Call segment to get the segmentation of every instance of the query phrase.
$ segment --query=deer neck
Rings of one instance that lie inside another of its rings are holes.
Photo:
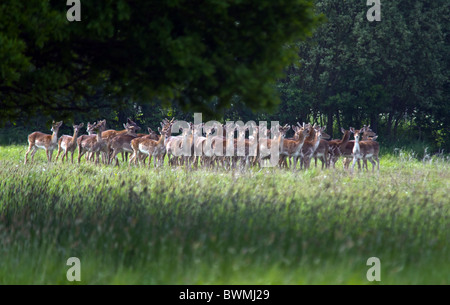
[[[99,142],[99,143],[103,141],[102,136],[101,136],[103,131],[105,130],[103,129],[99,129],[97,133],[97,142]]]
[[[54,130],[51,136],[51,143],[55,144],[57,142],[58,138],[58,130],[55,131]]]
[[[157,147],[164,146],[165,144],[165,137],[166,139],[165,135],[161,134],[161,135],[158,141],[157,142]]]
[[[76,143],[78,134],[78,130],[76,129],[75,129],[72,139],[72,144],[75,143]]]
[[[295,152],[298,153],[302,150],[304,142],[305,142],[305,138],[304,134],[300,134],[302,135],[299,135],[297,141],[296,140],[297,146],[297,148]]]
[[[359,154],[360,152],[360,150],[359,137],[357,138],[355,138],[353,150],[353,152],[352,150],[353,154]]]
[[[350,137],[350,132],[346,131],[344,134],[342,139],[340,145],[341,148],[345,148],[345,147],[349,141]]]

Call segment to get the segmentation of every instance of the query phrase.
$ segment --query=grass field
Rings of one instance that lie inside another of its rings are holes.
[[[198,170],[190,171],[165,167],[160,169],[96,166],[89,164],[47,164],[42,150],[37,153],[33,164],[23,165],[26,145],[0,146],[0,284],[73,284],[66,279],[68,257],[78,257],[81,261],[81,284],[373,284],[366,279],[368,257],[378,257],[381,261],[381,284],[450,284],[450,162],[443,157],[418,160],[412,154],[400,151],[381,154],[381,172],[351,174],[343,170],[339,161],[337,170],[312,170],[296,172],[275,169],[253,170],[246,173]]]

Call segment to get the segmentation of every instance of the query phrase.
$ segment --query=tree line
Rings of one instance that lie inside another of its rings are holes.
[[[280,3],[276,1],[132,1],[119,0],[95,5],[83,2],[83,21],[71,23],[65,19],[66,6],[60,1],[29,1],[21,6],[9,0],[0,3],[0,118],[7,127],[22,126],[44,130],[52,119],[63,119],[75,122],[106,118],[110,128],[119,128],[128,116],[143,125],[154,127],[165,117],[191,120],[194,111],[201,111],[206,119],[231,120],[276,120],[284,123],[309,122],[328,127],[326,132],[337,138],[341,127],[369,125],[380,135],[380,141],[423,141],[436,149],[450,149],[450,144],[446,140],[450,135],[449,70],[449,1],[441,0],[431,2],[396,0],[382,2],[382,13],[380,22],[369,22],[366,17],[367,8],[366,1],[299,0]]]

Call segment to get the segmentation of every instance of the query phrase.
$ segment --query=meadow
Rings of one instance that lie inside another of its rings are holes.
[[[356,172],[352,174],[344,170],[339,161],[336,169],[293,171],[274,168],[236,172],[202,170],[187,171],[179,168],[164,167],[156,169],[122,166],[116,167],[86,163],[76,164],[46,163],[43,150],[37,153],[33,164],[22,165],[27,145],[0,145],[0,284],[73,284],[66,279],[68,257],[78,257],[81,262],[81,284],[450,284],[450,197],[450,162],[446,156],[419,158],[411,152],[394,149],[381,151],[381,172]],[[366,277],[368,257],[378,257],[381,262],[381,282],[369,282]]]

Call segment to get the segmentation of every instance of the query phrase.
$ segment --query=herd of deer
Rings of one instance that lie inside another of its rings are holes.
[[[207,168],[220,167],[227,169],[239,167],[256,166],[260,167],[276,152],[278,166],[295,169],[300,161],[300,168],[309,168],[313,157],[317,168],[317,159],[321,160],[323,167],[334,167],[339,158],[344,158],[344,168],[348,168],[353,159],[352,172],[357,162],[361,170],[360,160],[363,160],[363,169],[368,169],[367,160],[373,164],[372,171],[377,167],[379,171],[379,143],[375,141],[378,136],[366,125],[358,131],[352,127],[348,130],[341,129],[343,135],[342,139],[326,140],[331,137],[324,132],[326,128],[304,123],[291,126],[287,125],[274,127],[270,129],[256,126],[239,128],[237,138],[234,138],[235,126],[231,132],[227,132],[227,125],[216,123],[210,125],[189,123],[184,127],[178,127],[182,134],[176,136],[171,136],[174,120],[165,119],[158,130],[159,135],[149,127],[148,134],[135,133],[141,129],[133,120],[128,119],[127,123],[123,125],[125,129],[120,131],[106,129],[106,121],[102,120],[93,124],[87,123],[87,135],[78,135],[85,124],[73,125],[74,136],[64,135],[58,139],[58,132],[63,122],[53,122],[50,135],[39,132],[33,132],[28,137],[29,147],[25,156],[26,165],[30,151],[32,162],[36,151],[40,148],[46,151],[48,162],[51,162],[53,151],[58,148],[57,161],[62,151],[62,162],[71,154],[72,164],[74,152],[78,147],[78,164],[86,153],[86,160],[100,163],[100,154],[104,164],[119,164],[118,153],[122,153],[122,160],[126,159],[128,153],[132,153],[128,164],[144,163],[149,156],[148,164],[150,168],[152,156],[154,166],[162,166],[166,155],[168,156],[168,164],[172,166],[183,166],[196,168],[200,165]],[[285,138],[286,132],[292,128],[294,132],[293,138]],[[249,135],[246,139],[246,130],[249,130]],[[354,140],[349,139],[353,132]]]

